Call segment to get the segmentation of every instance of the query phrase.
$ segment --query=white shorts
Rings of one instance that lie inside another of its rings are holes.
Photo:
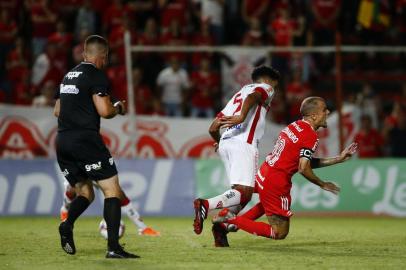
[[[258,151],[257,147],[242,141],[235,138],[231,138],[224,140],[220,140],[219,149],[219,153],[222,160],[224,164],[229,181],[231,186],[236,184],[241,185],[247,186],[254,187],[255,183],[255,175],[257,171],[258,167]]]

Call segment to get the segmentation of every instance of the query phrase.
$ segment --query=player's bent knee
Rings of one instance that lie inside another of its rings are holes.
[[[279,233],[278,235],[277,233],[277,238],[274,239],[278,240],[282,240],[285,239],[288,233]]]
[[[275,240],[281,240],[285,239],[288,234],[288,232],[284,231],[274,231],[273,237],[271,237]]]

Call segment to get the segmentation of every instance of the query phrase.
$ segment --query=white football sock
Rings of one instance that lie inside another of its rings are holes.
[[[140,215],[130,201],[126,206],[122,206],[121,208],[122,208],[129,218],[138,228],[142,230],[146,228],[147,227],[145,223],[141,220]]]
[[[233,189],[229,189],[231,190],[228,190],[224,193],[215,197],[208,199],[207,199],[209,206],[209,210],[234,206],[240,204],[241,198],[241,193],[237,190]]]

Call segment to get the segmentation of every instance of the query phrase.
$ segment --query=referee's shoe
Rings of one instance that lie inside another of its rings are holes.
[[[140,258],[140,256],[126,252],[121,245],[118,245],[118,248],[114,250],[110,250],[110,247],[106,254],[106,258],[122,259],[133,258]]]
[[[67,253],[71,255],[75,254],[76,252],[75,246],[73,238],[73,230],[72,226],[65,222],[62,222],[59,227],[59,231],[61,242],[61,246],[63,250]]]

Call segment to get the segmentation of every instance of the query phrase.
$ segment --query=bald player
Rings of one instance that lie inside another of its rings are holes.
[[[290,220],[292,213],[290,208],[291,204],[291,197],[290,192],[292,185],[291,178],[297,172],[301,173],[307,180],[318,186],[322,189],[337,195],[341,189],[333,183],[322,180],[315,175],[312,168],[316,168],[328,166],[343,162],[347,160],[356,152],[357,144],[353,143],[341,152],[339,156],[327,158],[313,158],[313,155],[317,148],[319,139],[316,131],[320,128],[327,128],[327,123],[326,121],[329,111],[324,100],[320,97],[308,97],[302,102],[300,111],[303,118],[290,124],[282,130],[274,147],[272,152],[268,155],[259,170],[256,176],[256,189],[258,190],[260,202],[241,216],[236,216],[226,208],[219,212],[218,216],[213,219],[213,223],[224,222],[236,225],[240,229],[259,236],[275,239],[283,239],[288,235]],[[252,221],[255,219],[265,214],[269,223],[258,222]]]
[[[62,249],[67,253],[72,255],[76,253],[73,235],[74,222],[88,207],[94,198],[94,191],[92,181],[96,181],[103,192],[105,198],[104,203],[104,218],[107,224],[108,232],[108,242],[106,258],[139,258],[139,256],[126,252],[119,243],[118,234],[121,216],[121,209],[120,196],[122,192],[120,185],[114,160],[105,145],[100,134],[100,117],[109,119],[126,113],[125,101],[119,101],[113,104],[110,95],[110,87],[106,76],[102,69],[107,64],[108,56],[108,43],[102,36],[92,35],[87,38],[84,45],[84,61],[67,73],[63,79],[56,97],[56,104],[53,112],[58,119],[58,132],[56,140],[56,153],[59,166],[63,174],[71,186],[75,188],[77,196],[71,203],[68,213],[68,218],[60,224],[59,229]]]

